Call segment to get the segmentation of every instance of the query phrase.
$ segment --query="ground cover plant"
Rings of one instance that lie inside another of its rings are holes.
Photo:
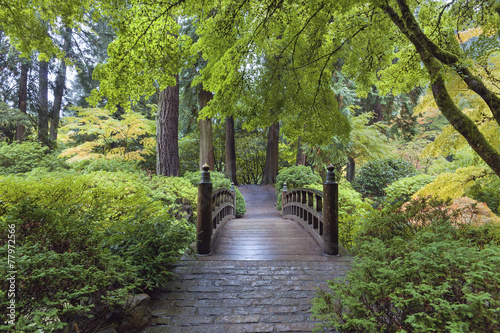
[[[500,329],[499,315],[500,311],[500,237],[498,224],[472,225],[468,223],[458,223],[453,220],[460,212],[451,210],[441,201],[430,198],[420,198],[402,206],[389,206],[379,211],[374,211],[358,236],[357,258],[346,278],[330,282],[330,292],[320,292],[314,302],[313,312],[323,323],[316,328],[319,332],[324,325],[342,332],[495,332]]]

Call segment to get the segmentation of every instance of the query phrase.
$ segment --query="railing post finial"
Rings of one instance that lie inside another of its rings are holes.
[[[210,171],[210,166],[206,163],[202,166],[201,179],[201,183],[210,183],[210,174],[209,169]]]
[[[331,184],[335,183],[335,171],[334,173],[335,167],[331,164],[327,166],[326,182],[324,183]]]

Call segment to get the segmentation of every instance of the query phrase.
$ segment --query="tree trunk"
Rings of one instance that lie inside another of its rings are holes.
[[[301,141],[301,137],[299,136],[297,143],[297,150],[296,161],[296,165],[307,165],[307,157],[302,148]]]
[[[350,156],[348,156],[348,161],[346,177],[348,181],[352,183],[354,181],[355,175],[355,160]]]
[[[48,129],[49,131],[48,122],[49,115],[48,102],[48,69],[49,63],[45,61],[40,61],[39,66],[39,75],[38,108],[38,140],[44,145],[48,146],[49,144]]]
[[[279,140],[279,123],[274,123],[269,127],[268,136],[268,141],[266,155],[266,161],[263,175],[262,184],[264,185],[269,184],[273,184],[276,182],[276,178],[278,174]]]
[[[51,114],[50,129],[50,139],[56,141],[57,139],[57,135],[60,118],[60,114],[65,87],[67,66],[65,59],[62,59],[57,75],[55,84],[54,93],[54,102]],[[64,42],[63,46],[63,50],[66,58],[71,47],[72,29],[67,27],[64,29],[63,36]]]
[[[226,175],[233,183],[237,185],[236,168],[236,162],[235,143],[234,124],[234,120],[232,116],[228,116],[226,119],[226,126],[225,149],[225,171]]]
[[[204,118],[199,121],[200,141],[200,157],[199,161],[200,171],[202,166],[206,163],[210,166],[210,170],[214,170],[215,159],[214,156],[213,138],[212,129],[212,123],[211,118]],[[200,90],[199,97],[200,111],[204,108],[213,97],[212,93],[203,89]]]
[[[21,59],[21,71],[19,83],[18,98],[18,107],[21,112],[27,113],[27,91],[28,75],[29,65],[26,59]],[[25,131],[25,125],[17,125],[16,130],[16,140],[20,142],[24,141]]]
[[[373,109],[375,115],[373,121],[374,123],[383,121],[383,107],[380,101],[380,96],[377,95],[376,98]]]
[[[165,89],[160,93],[158,105],[157,126],[157,142],[156,149],[157,158],[156,169],[157,175],[172,176],[179,176],[179,161],[178,138],[179,106],[179,86],[178,77],[176,74],[176,85]]]

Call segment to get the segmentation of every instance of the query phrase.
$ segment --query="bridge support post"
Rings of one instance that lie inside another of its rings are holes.
[[[197,250],[198,254],[205,255],[211,254],[211,238],[213,229],[212,222],[212,196],[213,186],[210,180],[209,166],[206,164],[202,166],[201,180],[198,186],[197,229]]]
[[[281,215],[284,216],[284,208],[283,208],[286,202],[285,197],[288,191],[287,188],[287,184],[285,183],[284,182],[282,190],[282,194],[281,211]]]
[[[237,216],[236,201],[236,191],[235,186],[233,181],[231,184],[230,190],[233,196],[234,200],[233,199],[234,210],[234,214],[235,218]]]
[[[323,186],[324,199],[323,204],[324,230],[323,243],[323,251],[329,255],[339,255],[338,232],[338,183],[335,182],[334,166],[330,164],[327,168],[326,180]]]

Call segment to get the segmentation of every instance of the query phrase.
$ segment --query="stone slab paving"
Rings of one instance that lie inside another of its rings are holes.
[[[327,260],[314,261],[228,261],[184,260],[176,267],[177,279],[165,287],[156,289],[152,296],[153,320],[151,326],[146,329],[146,333],[169,332],[310,332],[317,322],[311,320],[311,300],[315,297],[317,288],[328,290],[327,281],[345,275],[349,268],[351,259],[347,257],[338,257]]]

